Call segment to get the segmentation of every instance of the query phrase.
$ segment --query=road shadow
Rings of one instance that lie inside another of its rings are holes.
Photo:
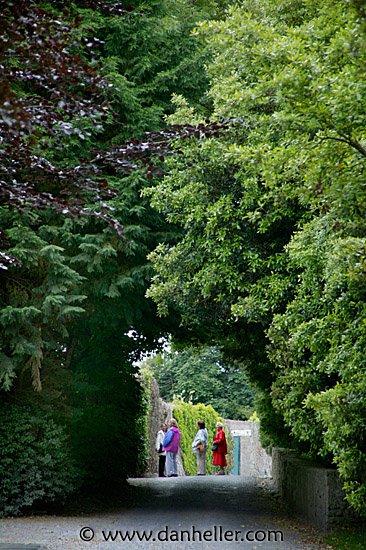
[[[129,479],[129,484],[139,492],[139,497],[135,502],[134,506],[143,509],[147,509],[154,505],[158,507],[160,511],[178,511],[189,510],[202,512],[207,509],[213,511],[224,511],[229,514],[236,514],[239,509],[247,514],[257,513],[259,508],[263,511],[264,506],[270,515],[270,505],[266,506],[266,496],[256,482],[256,478],[250,477],[227,475],[229,476],[189,476],[174,478],[141,478]]]

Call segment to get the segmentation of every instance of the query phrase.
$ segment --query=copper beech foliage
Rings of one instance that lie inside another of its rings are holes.
[[[122,123],[113,112],[109,101],[112,86],[103,75],[103,65],[98,59],[101,43],[90,30],[81,33],[84,38],[75,40],[83,20],[79,12],[70,10],[64,1],[50,2],[50,9],[44,9],[39,1],[19,0],[15,2],[0,2],[0,204],[23,213],[48,208],[68,216],[97,216],[106,221],[112,229],[123,235],[123,227],[113,215],[112,209],[106,201],[118,192],[108,185],[107,174],[128,173],[137,168],[143,168],[149,179],[163,172],[161,162],[173,151],[172,142],[191,136],[200,137],[220,134],[231,121],[211,122],[197,126],[172,126],[160,132],[150,133],[143,139],[134,139],[122,146],[118,145],[106,150],[93,150],[89,158],[80,158],[77,166],[61,166],[47,158],[50,148],[61,149],[68,136],[82,140],[91,135],[82,129],[82,120],[88,119],[91,128],[101,129],[108,118],[114,117],[116,123]],[[78,2],[78,8],[91,8],[104,14],[122,17],[134,8],[117,3],[84,0]],[[7,242],[6,234],[1,233],[1,243],[3,268],[18,261],[6,254]],[[95,204],[93,211],[85,207],[86,202]],[[142,11],[135,16],[144,16]]]

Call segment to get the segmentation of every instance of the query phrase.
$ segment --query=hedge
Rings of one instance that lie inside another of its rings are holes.
[[[13,405],[3,405],[0,414],[0,517],[20,515],[30,510],[33,506],[55,501],[61,502],[77,488],[77,472],[70,455],[67,438],[62,427],[58,425],[46,414],[34,411],[29,407]]]
[[[196,456],[192,454],[192,443],[197,432],[197,420],[204,420],[208,433],[208,451],[206,456],[207,474],[214,474],[214,468],[212,464],[213,458],[211,448],[216,431],[216,423],[219,421],[224,424],[224,431],[226,432],[224,421],[216,412],[211,405],[198,404],[194,405],[180,400],[174,402],[173,416],[177,420],[181,434],[180,447],[182,454],[183,465],[186,475],[194,475],[197,473]],[[229,469],[232,464],[232,438],[227,436],[229,454],[227,457]]]

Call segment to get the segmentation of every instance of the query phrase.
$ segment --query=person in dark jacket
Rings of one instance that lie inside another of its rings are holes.
[[[162,424],[159,431],[158,432],[156,440],[155,447],[159,457],[159,477],[165,477],[164,470],[165,472],[166,455],[165,451],[162,450],[162,445],[165,434],[167,432],[167,428],[166,424]]]

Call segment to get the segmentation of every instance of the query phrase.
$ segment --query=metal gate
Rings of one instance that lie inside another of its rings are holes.
[[[234,448],[233,452],[234,464],[233,468],[231,472],[232,475],[240,475],[240,436],[235,436],[233,437],[234,443]]]

